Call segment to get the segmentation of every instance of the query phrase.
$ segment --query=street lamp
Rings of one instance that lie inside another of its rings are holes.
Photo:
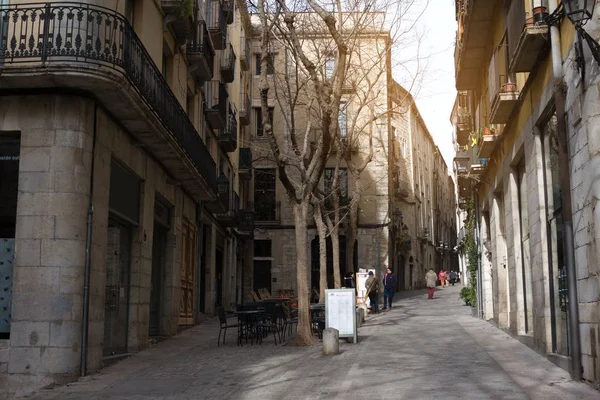
[[[578,46],[575,48],[576,52],[576,61],[581,72],[582,78],[583,80],[585,76],[585,62],[582,43],[584,39],[590,48],[592,55],[600,67],[600,45],[582,28],[593,16],[596,0],[563,0],[562,2],[565,14],[574,26],[578,34]],[[549,18],[549,23],[550,25],[558,23],[558,19]],[[556,12],[552,14],[558,15]]]
[[[592,18],[596,1],[594,0],[563,0],[562,2],[565,9],[565,14],[574,25],[584,25],[588,20]]]

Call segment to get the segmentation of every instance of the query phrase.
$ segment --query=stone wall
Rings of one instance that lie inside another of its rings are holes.
[[[85,255],[85,224],[88,206],[93,126],[93,102],[70,96],[17,96],[0,98],[0,131],[21,131],[21,147],[14,271],[11,334],[8,365],[10,393],[75,377],[78,373],[81,345],[83,270]]]
[[[21,131],[21,144],[15,261],[10,349],[0,349],[0,374],[3,360],[8,355],[6,367],[13,393],[75,378],[79,372],[81,344],[86,227],[89,198],[95,111],[96,115],[96,142],[94,162],[94,180],[89,323],[88,371],[93,371],[102,366],[103,359],[105,293],[105,263],[108,227],[111,159],[118,159],[143,181],[139,226],[133,228],[129,304],[128,351],[136,351],[147,346],[152,263],[152,244],[154,220],[154,201],[157,196],[174,207],[171,222],[174,245],[168,252],[165,267],[161,335],[175,335],[179,326],[181,241],[181,226],[183,218],[196,222],[196,203],[179,188],[168,183],[168,176],[161,167],[138,146],[91,100],[76,96],[54,95],[5,97],[0,100],[0,131]]]

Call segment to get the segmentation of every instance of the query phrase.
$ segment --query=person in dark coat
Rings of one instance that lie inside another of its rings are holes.
[[[395,276],[390,268],[387,268],[387,272],[384,277],[383,281],[384,289],[384,303],[383,310],[392,309],[392,305],[395,289],[397,282],[396,274]]]

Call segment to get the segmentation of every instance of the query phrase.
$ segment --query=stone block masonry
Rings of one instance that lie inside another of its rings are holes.
[[[1,350],[6,368],[9,392],[17,393],[28,386],[34,387],[77,375],[80,357],[81,313],[81,298],[83,290],[83,272],[85,260],[85,223],[88,204],[93,126],[93,102],[78,97],[48,96],[0,98],[0,109],[10,110],[6,118],[0,121],[0,130],[20,131],[21,135],[21,148],[18,203],[16,221],[16,236],[10,349]]]

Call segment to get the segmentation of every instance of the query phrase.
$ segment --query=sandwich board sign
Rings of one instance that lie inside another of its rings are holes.
[[[327,289],[325,292],[325,310],[326,328],[334,328],[338,330],[340,338],[352,338],[354,343],[357,343],[356,312],[356,308],[355,289],[352,288],[348,289]]]

